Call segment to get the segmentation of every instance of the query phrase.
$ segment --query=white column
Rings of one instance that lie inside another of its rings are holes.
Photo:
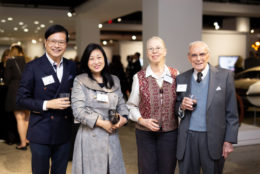
[[[153,36],[159,36],[165,41],[167,49],[166,64],[173,67],[177,68],[181,72],[183,72],[191,67],[190,63],[189,63],[187,58],[188,46],[189,43],[196,40],[201,40],[202,30],[202,0],[143,0],[143,32],[144,56],[146,56],[146,43],[147,39]],[[148,65],[146,57],[144,58],[144,65]]]
[[[98,27],[99,21],[99,20],[92,17],[88,16],[84,13],[79,13],[81,14],[77,14],[76,19],[76,44],[78,49],[77,50],[78,55],[81,59],[81,57],[86,47],[89,43],[95,43],[99,44],[100,42],[100,32]]]

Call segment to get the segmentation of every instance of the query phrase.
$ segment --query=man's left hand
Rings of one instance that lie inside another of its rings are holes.
[[[233,152],[234,149],[232,144],[228,142],[224,142],[223,146],[223,150],[222,155],[224,158],[225,160],[231,152]]]

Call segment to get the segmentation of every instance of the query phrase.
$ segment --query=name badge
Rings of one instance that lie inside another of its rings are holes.
[[[47,76],[46,76],[42,78],[42,80],[44,84],[44,86],[46,86],[55,82],[53,76],[51,75]]]
[[[97,101],[104,102],[108,103],[109,102],[108,97],[108,95],[103,93],[99,93],[98,91],[97,96]]]
[[[187,88],[187,84],[178,84],[177,87],[176,91],[179,92],[186,92]]]

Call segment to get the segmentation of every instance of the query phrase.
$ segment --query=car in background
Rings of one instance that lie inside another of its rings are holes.
[[[258,66],[243,71],[235,75],[235,86],[237,94],[238,104],[239,109],[240,113],[244,111],[247,111],[250,106],[256,107],[260,107],[260,66]]]

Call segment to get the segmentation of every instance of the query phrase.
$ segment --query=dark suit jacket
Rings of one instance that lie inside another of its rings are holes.
[[[18,89],[22,74],[22,72],[26,64],[25,62],[25,58],[21,56],[16,56],[18,57],[8,59],[6,63],[5,76],[5,83],[7,86],[8,87],[5,104],[5,109],[10,112],[16,110],[21,110],[24,108],[18,107],[16,105],[16,97],[17,89]]]
[[[210,75],[208,93],[206,113],[207,139],[209,153],[212,159],[219,159],[222,155],[222,148],[224,142],[237,143],[238,125],[239,127],[238,121],[237,106],[235,93],[234,82],[232,72],[227,70],[210,66],[209,71]],[[177,156],[178,160],[182,160],[185,152],[185,147],[187,139],[187,133],[189,128],[191,113],[191,111],[186,110],[184,118],[182,118],[180,123],[177,149]],[[190,86],[192,77],[193,69],[192,69],[177,76],[177,84],[187,84],[187,88],[186,92],[177,92],[177,97],[175,111],[178,116],[178,110],[183,98],[189,94],[191,90]]]
[[[32,142],[40,144],[57,144],[64,143],[69,141],[71,129],[72,119],[71,108],[63,110],[56,110],[50,109],[46,111],[43,111],[43,104],[44,100],[50,100],[59,97],[59,93],[70,93],[72,88],[73,82],[76,72],[76,67],[75,63],[71,61],[64,58],[63,61],[63,76],[60,84],[55,71],[46,56],[47,55],[43,55],[43,56],[27,64],[23,73],[21,81],[20,86],[17,93],[17,104],[30,110],[31,110],[28,132],[27,138]],[[47,85],[43,83],[43,78],[49,76],[53,76],[54,82]]]

